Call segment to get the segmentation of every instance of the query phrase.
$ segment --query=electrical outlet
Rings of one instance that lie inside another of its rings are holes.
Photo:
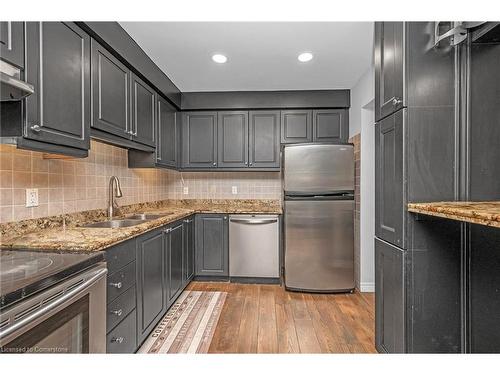
[[[238,190],[237,186],[232,186],[232,194],[234,195],[238,194]]]
[[[38,193],[38,189],[26,189],[26,207],[35,207],[39,205]]]
[[[184,195],[188,195],[189,193],[189,189],[186,185],[184,188],[183,186],[183,193]]]

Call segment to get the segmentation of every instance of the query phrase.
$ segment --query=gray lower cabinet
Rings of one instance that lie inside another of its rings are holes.
[[[130,96],[131,74],[128,68],[96,41],[92,39],[92,98],[93,104],[92,127],[99,130],[128,139],[131,131],[130,108]]]
[[[397,246],[402,248],[406,248],[405,230],[406,196],[405,170],[404,155],[404,132],[405,123],[406,109],[403,109],[377,123],[375,131],[375,147],[376,179],[375,194],[376,198],[375,209],[375,232],[376,236]]]
[[[138,343],[143,341],[157,322],[161,318],[166,306],[164,291],[164,267],[165,263],[164,244],[164,235],[163,230],[155,230],[142,236],[137,239],[137,311]]]
[[[375,242],[375,334],[375,341],[376,347],[379,352],[393,353],[405,353],[405,291],[404,285],[405,279],[405,252],[401,249],[381,240],[376,237]]]
[[[131,138],[134,141],[151,146],[155,146],[155,119],[156,93],[150,86],[132,72],[131,79],[132,84],[131,91],[131,99],[132,103],[131,108],[132,121]]]
[[[280,111],[249,111],[249,162],[248,164],[250,168],[280,168]]]
[[[180,139],[178,130],[176,109],[160,96],[158,96],[157,105],[157,113],[156,160],[156,165],[175,168],[178,162],[178,143]]]
[[[218,167],[224,167],[243,168],[248,166],[248,112],[244,111],[229,111],[227,112],[218,112],[218,125],[217,129],[218,139]]]
[[[283,110],[281,113],[281,143],[297,143],[310,142],[313,140],[312,133],[312,110]]]
[[[375,78],[375,120],[378,121],[402,108],[404,104],[403,91],[404,70],[403,69],[403,42],[404,34],[403,30],[404,26],[404,22],[375,22]]]
[[[194,215],[184,220],[184,270],[185,268],[184,277],[184,283],[186,286],[194,276],[195,270],[195,222]]]
[[[196,216],[196,223],[195,227],[196,233],[195,245],[196,259],[196,276],[202,276],[229,277],[228,247],[228,219],[227,215],[213,214],[200,214]]]
[[[183,222],[177,222],[168,228],[165,233],[166,266],[166,284],[165,282],[166,290],[167,304],[169,308],[180,294],[182,292],[184,285],[183,283],[184,279],[184,261],[183,257],[184,253],[184,248],[183,244],[184,240],[184,233]]]
[[[21,69],[24,69],[24,22],[1,21],[0,24],[0,59],[5,61]]]
[[[26,46],[25,79],[35,87],[35,93],[26,98],[25,138],[35,141],[88,150],[90,143],[89,133],[91,120],[90,85],[90,67],[91,61],[90,36],[72,22],[26,22]]]
[[[114,246],[106,250],[105,255],[108,270],[107,283],[107,291],[106,295],[107,303],[106,313],[107,353],[131,353],[135,352],[137,344],[136,294],[136,240],[130,240]]]
[[[217,112],[184,112],[182,115],[182,164],[183,168],[212,168],[217,167]]]
[[[312,114],[313,142],[347,142],[349,136],[348,111],[344,109],[327,109],[323,110],[313,110]]]

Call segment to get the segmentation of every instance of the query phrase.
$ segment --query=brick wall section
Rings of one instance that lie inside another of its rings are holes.
[[[356,287],[359,289],[360,277],[360,174],[361,162],[360,139],[361,138],[360,133],[358,133],[348,140],[354,144],[355,170],[355,210],[354,217],[355,215],[354,226],[354,256],[355,278]]]

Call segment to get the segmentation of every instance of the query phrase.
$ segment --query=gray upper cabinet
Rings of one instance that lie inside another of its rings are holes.
[[[348,127],[348,111],[344,109],[328,109],[324,110],[314,110],[312,114],[313,140],[315,142],[347,142],[349,130]]]
[[[137,306],[138,342],[141,342],[148,334],[150,330],[159,319],[166,308],[166,304],[164,290],[164,246],[163,244],[164,238],[162,230],[156,230],[138,238],[137,241]]]
[[[18,22],[2,21],[0,24],[0,59],[6,61],[22,70],[24,67],[24,22]]]
[[[185,112],[182,116],[182,166],[185,168],[212,168],[217,167],[217,112]]]
[[[158,96],[157,105],[157,119],[156,152],[157,158],[156,163],[162,166],[171,167],[176,167],[178,160],[178,146],[179,139],[177,125],[177,117],[175,108],[172,106],[164,99],[160,96]]]
[[[376,178],[375,194],[376,198],[375,211],[375,232],[376,236],[395,245],[402,248],[406,248],[405,230],[406,202],[404,150],[404,132],[406,109],[394,114],[384,119],[380,122],[376,124],[375,137],[376,146],[375,150]]]
[[[197,215],[195,228],[196,232],[196,243],[195,247],[196,257],[196,276],[206,276],[227,277],[229,274],[228,249],[228,224],[227,215],[209,214]]]
[[[395,353],[405,353],[405,297],[404,288],[405,272],[404,268],[405,260],[405,255],[404,251],[381,240],[375,238],[375,285],[376,289],[375,298],[375,340],[376,347],[379,352]]]
[[[292,143],[311,142],[313,138],[312,135],[312,110],[285,110],[281,112],[281,143]]]
[[[26,27],[26,42],[27,40],[25,79],[35,87],[35,93],[26,98],[25,137],[32,140],[87,150],[90,143],[89,133],[91,112],[90,97],[90,36],[73,23],[69,22],[27,22]]]
[[[279,169],[280,165],[280,111],[249,111],[249,168],[274,168]]]
[[[242,111],[231,111],[229,112],[218,112],[218,167],[230,167],[237,168],[246,167],[248,164],[248,112]]]
[[[375,22],[375,29],[375,112],[375,120],[377,121],[402,108],[404,104],[403,89],[404,72],[403,67],[403,30],[404,26],[403,22]]]
[[[156,94],[152,88],[142,80],[134,74],[132,74],[132,84],[131,93],[132,103],[131,107],[132,111],[132,128],[131,130],[132,140],[151,146],[155,146],[155,116]]]
[[[93,104],[92,127],[125,138],[129,138],[131,130],[130,111],[130,88],[131,74],[128,68],[94,40],[92,40],[92,96]]]

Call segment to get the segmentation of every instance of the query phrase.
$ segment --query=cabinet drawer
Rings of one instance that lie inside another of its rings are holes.
[[[111,330],[131,312],[136,306],[136,295],[135,286],[132,286],[107,306],[107,333]]]
[[[120,269],[135,259],[135,240],[130,240],[123,243],[114,246],[108,249],[105,256],[107,264],[109,275]]]
[[[135,284],[136,276],[136,262],[134,261],[129,264],[120,270],[115,272],[107,277],[107,301],[108,303],[112,301],[121,294]]]
[[[107,335],[106,352],[109,353],[134,353],[136,349],[137,345],[136,338],[136,310],[134,310],[120,323]]]

